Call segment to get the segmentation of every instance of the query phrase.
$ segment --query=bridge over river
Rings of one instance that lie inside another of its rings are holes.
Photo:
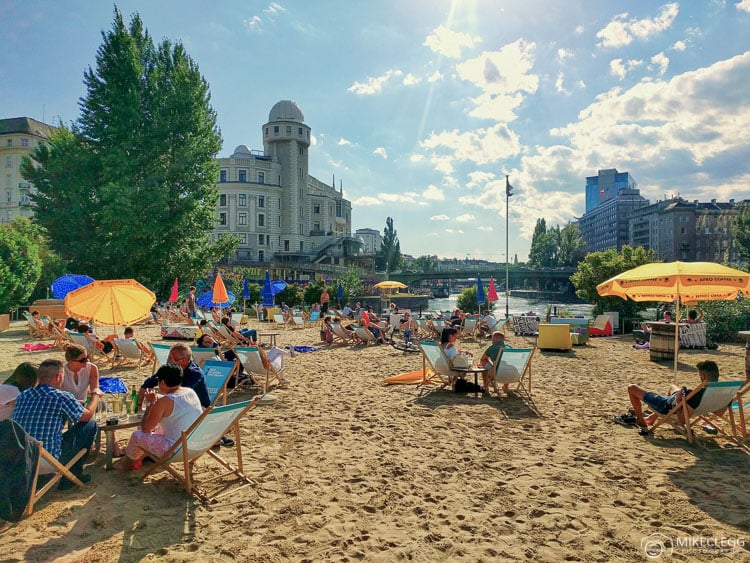
[[[573,268],[529,269],[525,268],[510,268],[508,277],[510,289],[530,289],[567,292],[574,293],[574,288],[569,278],[577,270]],[[490,277],[494,278],[496,286],[499,292],[505,289],[506,272],[503,266],[499,268],[479,271],[475,270],[459,270],[423,273],[413,272],[407,272],[391,273],[390,279],[402,282],[407,285],[413,285],[423,281],[452,280],[465,280],[481,276],[486,289]]]

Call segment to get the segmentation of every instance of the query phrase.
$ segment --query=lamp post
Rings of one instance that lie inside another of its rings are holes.
[[[506,254],[506,282],[505,286],[506,302],[506,319],[509,318],[509,210],[509,197],[512,196],[512,187],[509,183],[509,176],[506,174]]]

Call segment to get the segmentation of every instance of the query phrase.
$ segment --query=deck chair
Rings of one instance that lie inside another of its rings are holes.
[[[239,312],[233,312],[230,317],[230,321],[235,328],[243,326],[242,325],[243,313]]]
[[[184,486],[188,494],[194,494],[203,501],[207,502],[235,492],[238,490],[255,483],[243,473],[242,446],[239,424],[240,419],[258,403],[260,396],[252,400],[228,405],[209,406],[203,413],[187,430],[183,431],[180,439],[161,458],[151,453],[150,456],[158,461],[142,476],[144,480],[153,473],[159,470],[166,470]],[[193,475],[195,462],[206,453],[228,471],[222,473],[210,472],[210,477],[199,483]],[[233,428],[235,436],[236,466],[233,466],[212,450],[213,446]],[[235,475],[240,483],[239,487],[229,488],[220,493],[211,495],[205,488],[206,484],[223,478],[230,475]],[[177,468],[178,463],[183,466]]]
[[[286,322],[282,313],[277,313],[273,315],[273,321],[274,325],[278,327],[282,327],[282,328],[286,326]]]
[[[294,315],[290,318],[292,318],[292,326],[295,328],[302,329],[300,328],[305,328],[305,323],[304,318],[300,315]]]
[[[153,343],[149,343],[154,357],[152,374],[156,372],[161,365],[165,365],[167,363],[170,350],[171,350],[171,345],[167,344]]]
[[[479,321],[478,317],[472,316],[464,319],[463,325],[461,329],[461,334],[463,337],[470,336],[474,336],[477,329],[477,326]]]
[[[308,321],[308,325],[311,325],[318,322],[320,319],[320,310],[314,310],[316,311],[311,311],[309,317]]]
[[[354,337],[349,335],[343,328],[341,324],[336,322],[331,322],[331,324],[333,335],[333,343],[347,344],[351,344],[355,342]]]
[[[67,478],[79,487],[83,487],[84,483],[71,472],[71,467],[82,457],[87,454],[87,449],[82,449],[66,464],[62,464],[43,447],[43,443],[39,440],[38,445],[38,460],[32,482],[31,494],[24,513],[27,516],[33,513],[34,506],[44,494],[54,487],[63,477]],[[53,476],[42,486],[37,489],[39,475],[48,475],[49,473]]]
[[[29,334],[31,338],[45,339],[54,337],[53,332],[46,328],[42,328],[38,327],[36,321],[30,313],[24,310],[23,314],[26,319],[28,324]]]
[[[613,330],[610,316],[606,315],[598,315],[595,320],[593,324],[590,325],[589,330],[589,336],[613,336]]]
[[[419,334],[429,338],[433,333],[433,329],[428,323],[427,318],[419,317],[415,319]]]
[[[737,429],[734,419],[734,412],[731,407],[731,403],[746,383],[743,379],[739,381],[725,381],[709,382],[705,381],[695,388],[665,415],[661,415],[650,429],[651,433],[663,424],[668,422],[675,426],[684,428],[687,439],[690,443],[694,443],[694,435],[692,427],[700,423],[704,423],[716,428],[719,433],[744,447],[742,440],[737,438]],[[698,406],[689,415],[687,401],[703,389],[705,389]],[[724,428],[727,423],[730,427],[731,434]],[[725,412],[720,415],[715,413],[726,408]],[[678,421],[681,413],[684,423]]]
[[[236,355],[239,360],[245,366],[245,372],[249,374],[252,380],[261,387],[262,393],[265,393],[274,380],[279,384],[283,383],[282,375],[285,368],[283,360],[283,356],[278,356],[275,361],[271,361],[262,349],[256,346],[249,347],[236,347],[234,350]]]
[[[203,368],[205,362],[209,360],[216,360],[217,358],[216,350],[213,348],[191,347],[192,358],[199,367]]]
[[[111,364],[112,359],[106,354],[98,349],[88,340],[84,334],[73,332],[68,332],[68,338],[73,342],[85,348],[92,361],[95,361],[99,358],[103,358]]]
[[[231,377],[236,375],[239,370],[239,360],[236,359],[232,362],[213,359],[208,359],[202,364],[202,368],[211,405],[216,405],[221,398],[222,404],[226,404],[228,393],[227,385]]]
[[[496,393],[497,391],[496,383],[517,383],[515,391],[524,395],[533,406],[532,391],[531,362],[535,349],[533,348],[512,348],[507,347],[501,349],[499,354],[493,361],[495,388]]]
[[[60,327],[53,323],[51,326],[53,335],[55,339],[54,346],[58,349],[64,350],[67,348],[68,344],[72,342],[68,337],[67,333]]]
[[[365,326],[357,325],[354,330],[356,335],[362,343],[366,346],[377,343],[377,339],[373,333]],[[356,343],[356,340],[351,342]]]
[[[456,378],[456,374],[450,369],[450,361],[437,342],[429,340],[418,340],[419,347],[422,353],[422,363],[423,379],[419,386],[432,385],[439,385],[438,390],[452,386]]]
[[[142,351],[134,339],[116,338],[112,341],[115,349],[112,359],[111,368],[135,364],[140,372],[144,360],[144,356]]]

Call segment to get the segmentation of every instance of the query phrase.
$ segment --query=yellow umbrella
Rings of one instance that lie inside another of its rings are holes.
[[[385,280],[374,285],[373,287],[381,289],[402,289],[407,287],[406,285],[400,282],[393,280]]]
[[[702,301],[723,300],[736,298],[739,292],[750,295],[750,274],[721,264],[706,262],[677,262],[667,263],[650,263],[624,272],[598,285],[597,292],[602,296],[617,296],[625,299],[629,298],[636,302],[655,301],[677,302],[675,321],[679,320],[679,307],[681,302],[684,304]],[[679,322],[675,322],[675,341],[674,368],[676,375],[679,344]]]
[[[64,302],[66,313],[70,316],[89,319],[100,324],[112,326],[127,325],[135,323],[146,318],[150,315],[150,309],[156,300],[155,294],[135,280],[131,279],[121,280],[99,280],[82,287],[67,294]]]

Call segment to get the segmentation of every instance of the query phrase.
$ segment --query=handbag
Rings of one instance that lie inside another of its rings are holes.
[[[459,352],[454,357],[451,362],[453,367],[460,368],[471,368],[473,358],[468,354],[464,352]]]

